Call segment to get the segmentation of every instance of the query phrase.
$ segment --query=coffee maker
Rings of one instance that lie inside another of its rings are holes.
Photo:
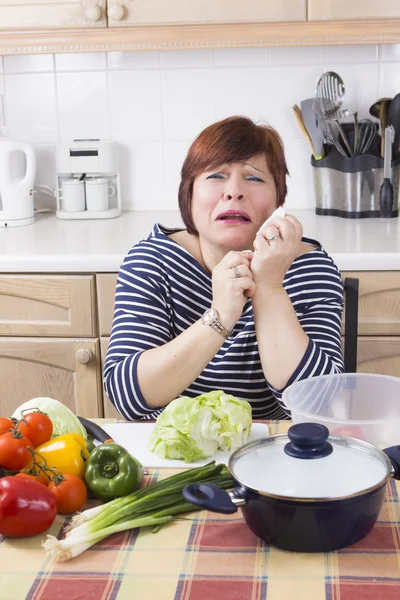
[[[56,151],[57,187],[55,192],[57,203],[56,217],[63,219],[97,219],[114,218],[121,214],[120,176],[118,170],[118,149],[115,143],[96,139],[75,139],[70,145],[59,145]]]

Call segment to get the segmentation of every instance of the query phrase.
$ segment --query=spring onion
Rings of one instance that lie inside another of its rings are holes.
[[[157,532],[165,524],[177,519],[178,514],[202,510],[198,507],[185,501],[182,495],[183,488],[192,483],[214,483],[223,488],[233,487],[233,479],[225,465],[217,465],[213,461],[204,466],[184,471],[167,478],[148,485],[129,495],[121,498],[117,498],[99,506],[87,510],[75,516],[72,520],[64,538],[60,540],[49,534],[43,546],[52,559],[60,561],[65,561],[76,557],[98,542],[115,533],[139,527],[151,527],[153,532]]]

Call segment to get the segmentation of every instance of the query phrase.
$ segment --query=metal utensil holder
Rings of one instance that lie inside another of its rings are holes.
[[[383,158],[371,155],[362,155],[350,158],[341,156],[333,147],[324,158],[318,161],[311,157],[316,203],[315,213],[319,215],[327,215],[353,219],[373,217],[380,217],[380,208],[379,204],[380,190],[383,180]],[[392,162],[393,208],[391,217],[398,217],[400,205],[400,156]]]

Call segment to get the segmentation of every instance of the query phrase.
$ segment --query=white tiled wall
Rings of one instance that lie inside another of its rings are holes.
[[[263,48],[149,52],[14,56],[0,57],[0,92],[5,96],[6,135],[31,142],[37,150],[38,166],[36,184],[55,185],[54,151],[57,143],[83,137],[110,139],[119,143],[123,208],[129,210],[176,210],[180,168],[190,143],[203,128],[215,121],[234,114],[246,115],[258,121],[267,122],[278,129],[284,140],[290,173],[288,207],[313,208],[314,201],[309,148],[295,120],[291,105],[313,95],[317,79],[324,70],[335,70],[343,77],[346,88],[345,107],[358,109],[360,119],[368,114],[368,108],[378,98],[400,92],[400,45],[343,47]],[[49,199],[40,199],[38,194],[38,203],[48,203]]]

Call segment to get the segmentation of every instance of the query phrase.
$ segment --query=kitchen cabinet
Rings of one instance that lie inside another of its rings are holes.
[[[11,414],[20,403],[36,396],[51,396],[63,402],[80,416],[115,418],[118,414],[104,392],[102,381],[103,366],[111,333],[117,273],[95,273],[86,275],[0,275],[0,414]],[[400,376],[400,271],[373,272],[365,271],[342,272],[343,277],[357,277],[360,283],[359,304],[358,371]]]
[[[114,407],[106,393],[103,387],[103,413],[105,418],[121,418],[121,416],[118,412]],[[101,337],[100,340],[100,345],[101,367],[103,373],[104,364],[110,337]]]
[[[400,4],[399,0],[381,0],[377,2],[373,0],[308,0],[308,20],[320,20],[383,19],[396,19],[400,18]]]
[[[271,0],[249,0],[245,3],[241,0],[171,0],[167,2],[163,0],[108,0],[108,21],[109,27],[116,27],[146,25],[161,25],[208,24],[242,22],[297,21],[306,21],[306,0],[282,0],[278,3]]]
[[[0,275],[0,336],[68,336],[91,337],[96,335],[95,314],[95,284],[94,275],[73,275],[69,276],[45,275]]]
[[[0,341],[0,415],[11,415],[22,402],[37,397],[52,397],[66,405],[77,415],[87,417],[99,417],[103,416],[101,381],[99,340],[76,339],[9,337],[2,337]]]
[[[374,337],[360,337],[358,343],[358,362],[357,371],[364,373],[378,373],[386,375],[390,375],[400,377],[400,337],[385,337],[378,336]]]
[[[22,2],[17,0],[0,0],[0,29],[18,29],[67,28],[79,28],[106,27],[107,23],[106,14],[106,0],[49,0],[42,2],[35,0],[26,0]]]
[[[400,42],[400,7],[397,0],[385,0],[376,4],[369,0],[359,0],[350,2],[323,0],[250,0],[244,3],[239,0],[109,0],[46,0],[41,4],[35,0],[0,0],[0,55],[17,54],[151,50],[286,46],[316,46],[338,44],[380,44]]]

